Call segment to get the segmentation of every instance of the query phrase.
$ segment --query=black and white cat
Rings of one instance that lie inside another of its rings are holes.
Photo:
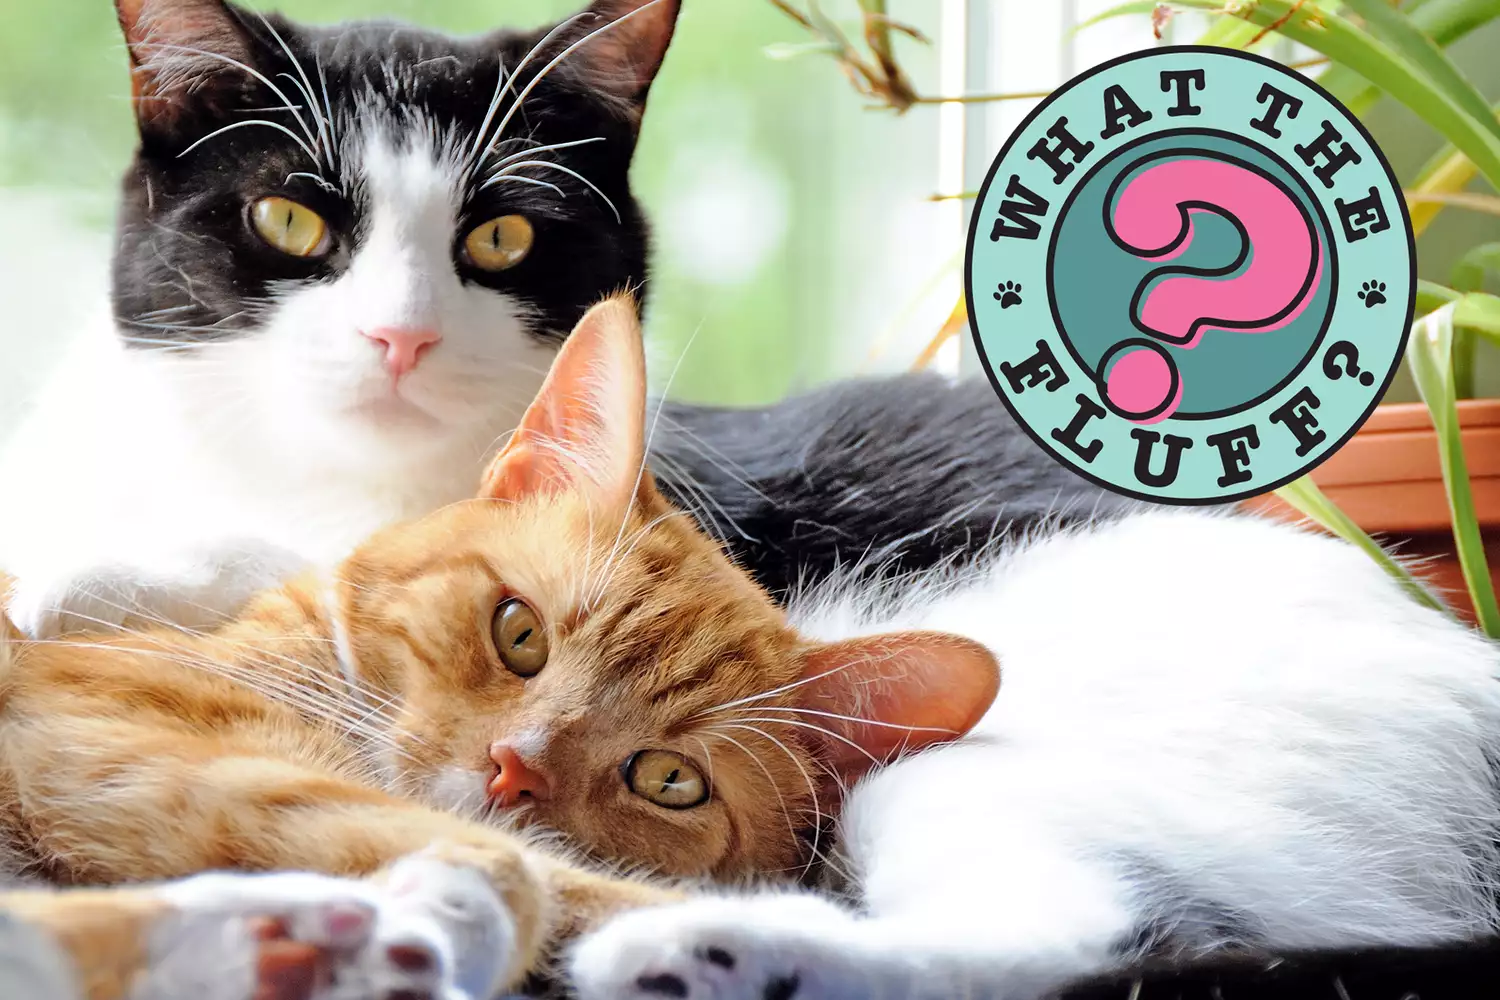
[[[17,578],[9,611],[34,636],[125,618],[127,609],[189,625],[205,624],[303,563],[327,563],[380,525],[468,496],[485,457],[529,403],[559,343],[586,307],[613,289],[646,283],[647,231],[627,178],[647,96],[673,35],[680,0],[601,0],[555,27],[461,40],[389,22],[312,29],[214,0],[116,0],[132,64],[141,146],[124,179],[113,272],[113,315],[80,341],[0,464],[0,566]],[[658,423],[653,460],[674,497],[693,509],[777,593],[846,559],[889,552],[892,566],[924,566],[1070,501],[1089,510],[1101,497],[1043,455],[1012,423],[982,381],[959,387],[917,376],[836,387],[752,413],[669,406]],[[923,505],[890,502],[917,494]]]

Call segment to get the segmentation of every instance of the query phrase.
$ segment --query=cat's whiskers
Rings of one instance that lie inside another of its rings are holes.
[[[693,735],[692,737],[700,746],[704,754],[707,772],[707,776],[709,788],[712,789],[714,785],[714,773],[712,753],[707,743],[700,737]]]
[[[534,144],[526,149],[507,155],[496,162],[491,166],[492,171],[496,171],[525,158],[546,152],[570,148],[594,143],[608,141],[603,135],[582,139],[543,145]],[[524,141],[536,143],[529,139]]]
[[[700,720],[729,709],[758,702],[796,689],[805,685],[834,675],[854,665],[856,661],[850,661],[825,671],[798,680],[758,694],[747,696],[704,709],[689,717],[688,722]]]
[[[675,498],[678,505],[686,509],[698,521],[706,527],[711,527],[711,533],[718,533],[718,519],[702,492],[695,484],[682,482],[684,477],[682,468],[675,460],[665,455],[653,456],[653,464],[657,472],[664,472],[673,477],[673,484],[677,486],[681,495]]]
[[[748,476],[744,469],[727,456],[716,446],[706,441],[689,426],[669,416],[663,416],[681,441],[685,443],[727,477],[757,497],[769,502],[773,499],[757,486]]]
[[[497,77],[495,89],[465,163],[465,177],[471,176],[481,157],[481,150],[485,148],[487,134],[497,112],[505,90],[510,89],[514,79],[514,74],[508,73],[503,60],[498,60],[497,65]]]
[[[385,714],[384,709],[392,704],[391,700],[369,689],[360,692],[371,704],[359,715],[349,714],[355,709],[329,682],[325,671],[289,656],[265,649],[256,644],[261,641],[305,641],[308,637],[295,635],[262,637],[257,635],[255,643],[243,640],[234,641],[177,623],[149,610],[112,601],[96,593],[90,593],[90,598],[101,604],[165,629],[193,638],[216,641],[242,651],[250,651],[294,668],[295,677],[276,677],[208,658],[198,661],[202,667],[225,676],[233,669],[242,682],[251,677],[257,682],[254,687],[275,700],[292,705],[294,695],[297,708],[318,708],[320,717],[335,722],[368,739],[387,738],[367,724],[372,720],[380,721],[389,729],[396,728],[394,718]],[[75,617],[128,636],[150,637],[138,631],[119,627],[115,623],[73,611]],[[260,681],[280,683],[276,696],[258,686]],[[276,669],[273,663],[256,659],[255,664],[268,670]],[[204,610],[212,610],[193,602],[184,602]],[[312,683],[314,688],[300,687],[301,683]],[[414,742],[426,743],[412,735]]]
[[[676,500],[690,511],[700,523],[711,528],[710,533],[721,538],[724,534],[720,524],[721,518],[735,534],[748,541],[757,541],[743,531],[714,496],[693,480],[680,463],[665,454],[657,454],[652,459],[657,468],[665,470],[673,477],[672,482],[679,492]]]
[[[303,171],[298,171],[288,174],[284,181],[285,184],[289,184],[293,178],[307,178],[318,184],[325,190],[333,194],[337,194],[341,193],[340,189],[335,185],[320,175],[314,173]]]
[[[501,182],[512,182],[547,188],[553,191],[560,197],[566,199],[567,195],[565,191],[557,185],[537,179],[516,175],[508,175],[488,180],[480,186],[480,190]]]
[[[960,735],[957,731],[945,728],[937,727],[910,726],[819,710],[788,706],[755,706],[736,710],[735,713],[756,711],[767,712],[782,712],[828,718],[881,728],[899,730],[910,733],[921,732],[940,733],[955,736]]]
[[[305,152],[316,168],[322,169],[322,161],[316,150],[320,145],[320,132],[316,134],[308,124],[302,113],[303,108],[293,103],[284,91],[269,78],[252,67],[224,54],[194,47],[168,43],[141,42],[140,47],[185,53],[222,62],[247,73],[267,86],[282,102],[282,107],[292,115],[302,131],[302,137],[282,124],[264,119],[243,120],[218,129],[199,139],[177,154],[179,159],[214,137],[239,128],[258,125],[273,128],[286,134]]]
[[[241,128],[259,126],[272,128],[289,136],[307,155],[317,166],[319,161],[313,149],[287,127],[279,123],[263,119],[248,119],[229,124],[213,131],[192,143],[178,155],[185,156],[193,150],[216,137]]]
[[[690,517],[687,512],[679,510],[671,510],[654,518],[632,536],[626,548],[613,558],[591,600],[597,601],[607,592],[616,574],[634,550],[649,533],[662,523],[673,518]]]
[[[872,765],[877,768],[883,766],[888,762],[880,760],[859,744],[828,728],[811,723],[794,720],[760,716],[751,717],[737,717],[737,721],[746,722],[757,722],[772,723],[810,730],[820,733],[837,740],[857,750],[871,761]]]
[[[323,99],[324,113],[324,118],[330,138],[330,148],[331,156],[336,156],[339,148],[337,134],[334,123],[334,113],[329,93],[326,75],[318,52],[314,50],[313,56],[316,71],[318,76]]]
[[[626,22],[659,4],[663,0],[650,0],[641,6],[588,33],[565,48],[536,74],[516,97],[496,130],[496,138],[503,137],[512,119],[538,84],[548,76],[553,69],[574,52],[597,36]],[[571,25],[581,14],[569,19],[556,27],[540,40],[517,67],[516,74],[531,60],[532,56],[550,41],[558,32]]]
[[[507,84],[515,79],[557,35],[569,29],[587,13],[583,12],[562,21],[540,38],[522,58],[514,70],[507,76],[502,73],[502,78]],[[479,149],[485,142],[485,134],[501,99],[503,89],[498,80],[496,93],[487,112],[482,130],[476,139],[475,150]],[[501,138],[516,109],[520,107],[530,90],[530,87],[516,96],[510,109],[502,120],[494,135],[497,140]],[[476,153],[470,166],[470,172],[483,160]],[[493,142],[486,150],[493,147]]]
[[[326,152],[327,166],[330,171],[336,170],[332,137],[312,89],[311,81],[302,65],[280,34],[263,13],[257,12],[257,17],[272,35],[295,69],[300,80],[282,72],[277,76],[284,77],[300,88],[307,102],[318,132],[320,149]]]
[[[331,708],[313,693],[297,685],[294,680],[241,665],[173,651],[130,647],[131,654],[168,662],[239,685],[275,703],[282,704],[310,718],[328,723],[340,730],[372,743],[390,743],[390,738],[386,733],[367,727],[351,727],[351,721],[337,707]],[[88,642],[77,638],[48,640],[33,640],[33,644],[58,645],[76,649],[89,649],[119,652],[120,646],[104,642]],[[83,620],[90,620],[107,627],[112,627],[110,623],[80,615]],[[392,746],[393,751],[408,756],[401,748]]]
[[[805,876],[820,855],[818,849],[822,832],[824,816],[814,782],[799,758],[787,746],[774,736],[762,729],[753,725],[734,723],[724,728],[745,729],[755,733],[772,743],[784,753],[797,769],[806,783],[812,802],[814,817],[814,832],[811,847],[811,855],[801,875]]]
[[[794,845],[797,839],[797,830],[784,797],[774,777],[762,761],[739,740],[715,727],[709,727],[702,730],[703,735],[713,736],[727,741],[744,753],[761,771],[770,785],[778,801]]]
[[[608,205],[618,223],[623,223],[623,218],[617,206],[596,184],[580,173],[561,164],[549,161],[529,159],[514,163],[497,171],[479,186],[480,191],[507,180],[520,180],[546,184],[533,178],[522,177],[515,172],[525,168],[545,168],[555,170],[574,178],[589,188]],[[566,198],[559,187],[558,193]]]

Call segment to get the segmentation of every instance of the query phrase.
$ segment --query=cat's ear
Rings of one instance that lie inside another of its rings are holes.
[[[941,632],[909,631],[810,645],[803,654],[803,683],[796,688],[801,707],[810,711],[803,720],[826,731],[799,729],[821,762],[847,783],[904,753],[960,738],[977,724],[992,704],[1000,687],[1000,665],[985,646],[963,637]]]
[[[586,12],[576,20],[573,38],[593,35],[573,57],[587,71],[590,82],[596,89],[634,105],[637,117],[644,107],[648,91],[662,64],[673,35],[680,8],[680,0],[595,0]]]
[[[174,126],[180,119],[190,98],[197,104],[211,99],[215,82],[228,78],[244,85],[250,78],[243,68],[251,62],[251,42],[234,10],[221,0],[116,0],[116,10],[130,56],[133,101],[142,133]]]
[[[642,470],[646,397],[646,365],[636,305],[630,296],[621,293],[591,308],[570,334],[551,367],[543,385],[509,441],[487,470],[481,488],[481,497],[513,501],[563,491],[583,491],[599,510],[622,513],[632,501]]]

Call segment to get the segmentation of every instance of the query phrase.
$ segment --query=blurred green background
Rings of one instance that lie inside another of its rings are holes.
[[[671,51],[652,95],[634,172],[637,193],[658,225],[649,329],[657,378],[681,362],[671,388],[675,397],[739,403],[762,401],[860,367],[870,345],[952,250],[958,234],[932,232],[941,209],[925,201],[935,188],[937,112],[924,108],[903,119],[867,110],[830,60],[777,61],[765,53],[772,43],[803,40],[798,28],[765,0],[695,0],[686,4]],[[9,321],[0,318],[0,344],[23,347],[12,359],[51,356],[34,339],[57,339],[55,304],[81,295],[82,271],[94,276],[106,243],[115,186],[134,142],[125,57],[111,0],[0,0],[0,197],[0,227],[32,238],[0,252]],[[387,16],[461,34],[549,23],[583,8],[582,0],[255,0],[248,5],[314,23]],[[936,68],[933,49],[905,45],[912,75],[927,84]],[[911,0],[899,15],[935,33],[937,3]],[[73,246],[57,246],[63,225],[82,227],[65,237]],[[887,362],[901,368],[921,345]],[[20,394],[13,381],[0,381],[0,393]]]

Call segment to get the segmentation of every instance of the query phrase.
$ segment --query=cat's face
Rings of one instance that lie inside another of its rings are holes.
[[[838,806],[839,786],[901,750],[955,737],[976,722],[994,695],[999,676],[989,652],[959,637],[912,633],[824,644],[808,642],[788,626],[780,610],[684,515],[662,500],[641,466],[645,377],[632,304],[615,299],[591,311],[573,334],[516,437],[491,467],[482,496],[378,536],[345,563],[336,590],[350,664],[368,683],[393,695],[392,785],[447,809],[544,825],[594,854],[680,874],[793,873],[807,860],[808,832]]]
[[[455,441],[482,450],[519,418],[566,333],[594,300],[646,278],[646,230],[626,179],[648,90],[672,34],[679,0],[603,0],[553,30],[505,31],[467,41],[388,22],[311,29],[214,0],[116,0],[131,53],[141,147],[125,178],[114,273],[116,323],[134,357],[160,371],[200,417],[287,454],[370,463],[389,450],[452,452]]]

